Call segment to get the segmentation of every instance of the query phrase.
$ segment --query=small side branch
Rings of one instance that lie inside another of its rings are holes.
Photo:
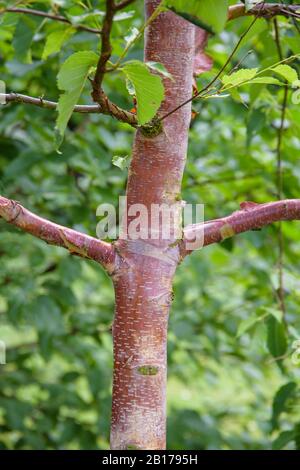
[[[183,257],[198,249],[198,247],[190,248],[195,239],[199,240],[203,239],[203,247],[214,243],[218,243],[226,239],[243,232],[260,229],[267,225],[280,221],[295,220],[300,220],[300,199],[291,199],[289,200],[284,200],[262,204],[258,204],[251,202],[245,202],[240,205],[241,209],[226,217],[206,222],[202,224],[188,225],[184,231],[185,235],[180,247],[182,256]]]
[[[40,217],[27,210],[18,202],[0,196],[0,218],[2,218],[7,222],[36,237],[44,241],[49,244],[59,246],[67,249],[71,253],[85,258],[94,260],[101,264],[106,269],[108,273],[112,273],[114,269],[114,265],[115,253],[112,245],[95,238],[68,228],[56,224],[46,219]]]
[[[83,25],[77,25],[72,23],[72,21],[65,17],[60,15],[57,15],[38,10],[33,9],[21,8],[8,7],[3,11],[5,12],[30,15],[42,17],[55,21],[66,23],[70,25],[75,29],[92,33],[97,34],[102,34],[102,30],[101,30]]]
[[[114,0],[106,0],[106,12],[103,23],[102,32],[102,36],[101,51],[95,75],[93,82],[93,99],[101,105],[101,91],[102,83],[106,69],[106,65],[111,56],[112,52],[112,47],[110,39],[110,36],[113,24],[113,20],[115,12],[115,7]]]
[[[281,3],[266,3],[262,2],[257,4],[251,9],[247,11],[244,4],[240,4],[234,5],[229,7],[228,14],[228,20],[232,20],[244,16],[253,16],[253,15],[264,18],[269,19],[279,15],[279,16],[292,17],[300,18],[299,9],[300,11],[300,5],[289,5]]]
[[[93,101],[99,105],[102,113],[112,116],[118,120],[126,123],[134,127],[137,127],[137,119],[134,114],[123,109],[112,103],[103,91],[102,84],[106,71],[106,66],[112,54],[112,47],[110,37],[113,24],[113,19],[116,12],[131,2],[123,2],[119,5],[115,5],[114,0],[106,0],[106,12],[103,23],[102,34],[101,51],[94,78],[91,82],[92,84],[92,95]]]
[[[52,109],[57,109],[57,102],[46,100],[42,97],[38,98],[12,92],[6,94],[0,93],[0,98],[1,102],[9,103],[11,102],[28,104],[36,106],[43,108]],[[86,114],[91,113],[102,113],[101,109],[99,105],[75,105],[74,112],[82,113]]]
[[[133,127],[137,127],[137,120],[136,115],[119,107],[112,102],[103,94],[102,105],[98,104],[92,105],[76,105],[73,111],[77,113],[86,114],[101,114],[110,115],[120,121],[127,123]],[[25,95],[17,93],[8,93],[6,94],[0,93],[0,101],[7,103],[21,103],[36,106],[43,108],[57,110],[57,102],[46,100],[42,97],[38,98]]]

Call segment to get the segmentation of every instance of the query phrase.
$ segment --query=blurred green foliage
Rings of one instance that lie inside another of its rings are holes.
[[[291,360],[293,342],[300,337],[300,260],[299,223],[291,222],[283,225],[285,251],[284,266],[286,314],[283,322],[271,313],[278,312],[277,290],[278,231],[276,225],[200,251],[188,258],[178,270],[175,281],[175,300],[171,311],[169,335],[168,449],[244,449],[297,448],[300,440],[300,368]],[[114,299],[111,282],[98,265],[72,257],[62,249],[47,246],[0,221],[0,339],[7,344],[7,365],[0,365],[0,449],[104,449],[108,447],[111,398],[112,352],[111,327]],[[55,151],[55,112],[14,103],[0,109],[0,194],[17,200],[33,211],[56,222],[95,235],[97,206],[103,202],[117,204],[118,196],[125,194],[126,172],[112,163],[114,157],[130,155],[133,131],[109,117],[72,115],[60,154]],[[283,90],[275,86],[256,85],[242,88],[237,96],[206,100],[193,104],[199,115],[191,125],[189,151],[182,196],[187,202],[204,203],[206,219],[219,217],[238,209],[239,203],[246,200],[263,202],[276,199],[276,148]],[[56,82],[57,71],[68,56],[80,50],[99,51],[98,36],[84,32],[68,35],[59,52],[42,57],[48,34],[65,30],[65,25],[31,17],[6,14],[0,17],[0,79],[6,82],[7,90],[57,100],[59,93]],[[300,107],[292,103],[290,91],[284,134],[284,197],[299,198]],[[271,21],[258,20],[245,39],[231,66],[235,66],[251,50],[243,62],[243,67],[263,67],[279,61]],[[209,41],[208,50],[214,59],[214,71],[199,78],[199,88],[222,66],[251,19],[242,18],[229,24],[224,32]],[[143,25],[143,2],[139,1],[126,10],[128,14],[114,24],[113,35],[114,57],[121,54],[129,29]],[[62,14],[83,22],[82,15],[96,8],[103,11],[104,2],[60,0],[53,2]],[[133,106],[121,73],[107,75],[105,87],[111,99],[128,110]],[[300,36],[292,21],[279,18],[283,52],[286,56],[300,52]],[[283,338],[282,357],[273,357],[271,344],[280,328]],[[127,58],[142,59],[142,44],[139,40]],[[83,20],[95,28],[104,18],[100,15]],[[30,2],[32,8],[48,9],[50,1]],[[90,103],[90,89],[87,83],[80,103]],[[243,325],[243,333],[237,336],[238,330],[248,317],[258,317],[250,326]]]

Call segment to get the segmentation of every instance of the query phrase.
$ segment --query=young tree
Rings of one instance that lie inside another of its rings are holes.
[[[66,248],[72,254],[93,260],[100,264],[112,278],[116,302],[113,326],[114,358],[111,438],[111,449],[164,449],[166,445],[166,413],[167,339],[168,317],[173,295],[172,286],[174,275],[179,264],[196,249],[191,243],[195,238],[202,240],[204,246],[219,242],[243,232],[259,229],[274,222],[300,219],[300,199],[281,199],[281,161],[278,159],[279,200],[262,204],[245,201],[237,212],[219,219],[188,226],[182,231],[181,220],[183,205],[180,194],[186,159],[192,100],[203,99],[229,92],[239,97],[238,87],[254,83],[282,86],[285,91],[284,104],[279,131],[278,153],[280,157],[281,137],[284,124],[289,86],[294,80],[296,72],[282,57],[276,16],[281,15],[291,18],[298,17],[298,5],[287,5],[250,2],[250,8],[242,4],[229,6],[227,1],[210,2],[203,0],[190,2],[151,0],[145,0],[146,24],[140,31],[134,31],[125,49],[116,62],[111,62],[112,53],[111,36],[115,16],[132,4],[134,0],[106,0],[104,19],[100,30],[83,21],[72,24],[71,20],[55,11],[29,9],[19,5],[4,7],[3,12],[15,15],[33,16],[64,23],[74,29],[101,36],[100,56],[91,51],[77,52],[63,64],[58,76],[58,86],[64,92],[58,103],[35,97],[10,92],[0,94],[3,100],[58,110],[57,131],[59,145],[72,112],[105,114],[136,128],[126,190],[127,208],[123,222],[123,236],[111,244],[71,229],[55,224],[28,211],[17,201],[0,196],[0,216],[9,223],[51,244]],[[279,53],[278,63],[270,65],[260,72],[256,69],[243,70],[238,62],[230,74],[225,75],[236,51],[251,28],[262,17],[274,21]],[[253,19],[225,64],[202,89],[192,91],[195,76],[212,68],[212,60],[204,53],[209,34],[221,31],[225,22],[248,14]],[[150,215],[154,205],[172,207],[175,223],[167,238],[163,236],[165,220],[159,221],[157,238],[150,223],[138,239],[129,233],[130,224],[140,212],[140,204]],[[104,90],[106,76],[118,69],[123,71],[137,98],[137,110],[127,111],[111,101]],[[135,60],[125,62],[126,53],[144,32],[145,39],[144,63]],[[94,105],[79,105],[78,101],[85,81],[89,75]],[[54,50],[61,47],[60,39],[52,37],[47,46]],[[281,283],[278,295],[284,310],[283,287]]]

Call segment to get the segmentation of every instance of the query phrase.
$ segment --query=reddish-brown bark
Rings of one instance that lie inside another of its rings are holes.
[[[111,444],[111,449],[164,449],[166,444],[166,375],[167,331],[169,310],[172,299],[172,282],[175,271],[182,258],[192,251],[187,246],[188,238],[200,231],[204,232],[204,246],[221,241],[226,238],[245,231],[260,228],[275,221],[300,219],[300,200],[288,200],[258,205],[251,203],[243,203],[240,210],[229,216],[200,225],[187,227],[181,242],[176,241],[178,235],[173,231],[167,239],[153,239],[153,227],[149,228],[146,239],[121,239],[111,245],[36,216],[17,203],[0,196],[0,217],[21,229],[49,243],[67,248],[70,252],[97,261],[111,274],[115,289],[116,304],[113,328],[114,354],[114,369]],[[150,213],[152,204],[177,205],[179,214],[181,209],[180,190],[186,156],[191,110],[190,102],[163,120],[163,131],[155,137],[146,137],[139,129],[135,136],[132,161],[129,171],[127,190],[128,207],[141,203]],[[194,26],[170,12],[164,12],[147,28],[145,36],[145,59],[163,63],[175,80],[165,79],[166,96],[158,115],[164,116],[191,97],[193,74],[210,66],[210,59],[204,54],[203,49],[206,39],[206,33],[195,31]],[[147,19],[161,0],[145,0]],[[126,217],[122,230],[128,235],[126,227],[130,217]],[[129,5],[131,1],[125,0],[119,5]],[[159,236],[164,227],[159,224]],[[56,103],[50,103],[48,107],[54,107]],[[180,227],[180,217],[176,223]],[[240,6],[239,15],[243,13]]]
[[[0,218],[28,233],[29,233],[49,244],[63,247],[67,249],[73,254],[86,258],[93,259],[102,265],[109,273],[113,271],[114,267],[115,254],[112,246],[109,244],[80,232],[61,226],[40,217],[27,210],[18,202],[0,196]]]
[[[181,244],[181,255],[184,256],[194,250],[187,249],[187,244],[193,241],[194,237],[198,233],[198,239],[201,239],[199,233],[203,233],[203,247],[211,244],[220,242],[225,239],[247,231],[260,229],[269,224],[279,221],[296,220],[300,220],[300,199],[291,199],[289,200],[283,200],[261,204],[257,204],[253,202],[244,202],[240,204],[241,209],[228,216],[219,219],[208,221],[203,224],[198,224],[187,226],[184,231],[185,236]]]
[[[165,449],[166,403],[166,349],[168,316],[171,299],[172,280],[179,258],[178,248],[170,247],[176,236],[172,234],[169,240],[156,240],[120,241],[116,244],[119,255],[120,265],[114,277],[116,297],[116,314],[113,328],[114,346],[114,373],[111,448],[116,449],[124,449],[134,447],[142,449]],[[187,105],[164,122],[163,132],[155,138],[147,138],[138,130],[134,143],[132,163],[130,169],[127,189],[128,207],[135,203],[144,204],[149,210],[152,204],[182,204],[178,199],[186,156],[191,107]],[[160,15],[147,29],[145,39],[145,60],[162,62],[173,76],[174,81],[167,79],[165,83],[166,96],[160,112],[164,114],[192,95],[192,85],[194,46],[194,26],[169,12]],[[160,2],[156,0],[146,0],[146,16],[148,17]]]

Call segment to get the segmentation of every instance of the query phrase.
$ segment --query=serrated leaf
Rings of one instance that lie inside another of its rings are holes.
[[[121,70],[134,86],[137,102],[137,117],[139,125],[143,125],[150,121],[156,114],[164,98],[164,88],[161,77],[155,75],[150,72],[146,64],[137,60],[133,60],[124,64]]]
[[[57,78],[58,88],[66,92],[66,93],[60,96],[57,109],[58,111],[58,116],[56,124],[56,128],[60,136],[63,136],[68,122],[72,114],[73,110],[79,99],[91,68],[97,64],[98,57],[93,51],[81,51],[72,55],[65,61],[60,70]]]
[[[271,69],[271,70],[284,78],[287,82],[292,83],[293,83],[298,80],[298,75],[296,70],[290,66],[285,64],[281,64]]]
[[[278,389],[275,395],[273,400],[272,411],[272,419],[271,417],[272,428],[275,429],[278,427],[278,420],[282,412],[286,411],[287,401],[293,396],[298,384],[294,382],[289,382]]]
[[[166,6],[180,16],[181,16],[190,22],[213,34],[215,33],[219,33],[223,30],[227,20],[228,0],[191,0],[188,2],[185,0],[167,0]]]
[[[237,86],[244,82],[246,82],[250,81],[254,78],[257,73],[258,69],[257,68],[254,68],[250,69],[241,69],[229,75],[225,75],[221,78],[222,82],[225,86]]]
[[[67,28],[63,30],[55,31],[51,33],[47,36],[47,38],[42,57],[43,60],[47,59],[49,55],[54,54],[60,51],[62,46],[75,32],[75,30],[71,27]]]

